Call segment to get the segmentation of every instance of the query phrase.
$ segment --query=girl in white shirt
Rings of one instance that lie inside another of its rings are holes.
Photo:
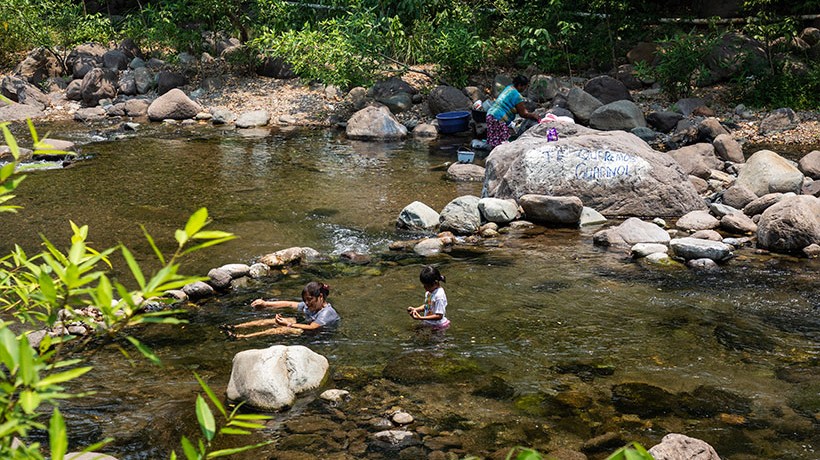
[[[449,326],[450,322],[446,317],[447,297],[440,283],[445,281],[445,278],[436,267],[429,265],[422,269],[419,277],[422,284],[425,289],[425,299],[423,305],[416,307],[407,307],[408,314],[414,319],[422,321],[423,324],[438,329],[443,329]]]

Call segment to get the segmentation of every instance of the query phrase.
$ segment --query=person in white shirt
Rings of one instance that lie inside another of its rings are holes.
[[[440,283],[445,282],[445,278],[436,267],[429,265],[422,269],[419,277],[422,284],[425,289],[425,296],[424,303],[420,306],[407,308],[408,313],[413,319],[422,321],[424,325],[439,329],[447,328],[451,323],[446,317],[447,297]]]

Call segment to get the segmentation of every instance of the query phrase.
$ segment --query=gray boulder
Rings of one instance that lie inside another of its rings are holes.
[[[134,99],[130,99],[125,102],[125,112],[127,116],[134,117],[139,117],[146,116],[149,107],[151,103],[151,101],[144,99],[140,99],[136,98]]]
[[[197,281],[186,285],[182,287],[182,291],[191,299],[199,299],[211,296],[215,294],[214,288],[210,285],[201,281]]]
[[[579,222],[579,226],[598,225],[608,222],[607,219],[601,214],[597,211],[589,207],[585,206],[582,210]]]
[[[578,197],[570,196],[551,196],[532,194],[527,194],[520,197],[518,202],[524,211],[527,219],[531,221],[550,225],[569,226],[578,226],[580,221],[581,214],[583,207],[583,203]]]
[[[820,198],[806,195],[785,197],[781,200],[764,211],[758,223],[757,237],[759,246],[773,251],[785,253],[792,253],[797,252],[810,245],[820,243]]]
[[[107,117],[107,113],[105,109],[99,106],[89,107],[80,109],[75,112],[73,118],[75,121],[88,122],[99,121],[103,120]]]
[[[517,198],[526,194],[557,196],[577,196],[585,205],[595,209],[605,216],[677,216],[693,210],[705,209],[704,203],[677,163],[668,155],[654,150],[634,135],[620,131],[599,132],[576,124],[553,122],[536,125],[514,142],[497,146],[486,159],[485,196],[499,198]],[[554,126],[561,134],[557,142],[546,141],[546,131]]]
[[[514,200],[493,198],[481,198],[478,203],[478,207],[482,217],[486,221],[501,224],[506,224],[516,219],[518,215],[518,205]]]
[[[651,126],[661,132],[667,133],[673,130],[677,125],[679,121],[683,119],[683,115],[677,112],[665,111],[661,111],[659,112],[651,112],[646,116],[646,120],[649,126]]]
[[[444,231],[450,231],[457,235],[470,235],[478,232],[481,224],[481,215],[478,206],[479,198],[471,195],[467,195],[456,198],[446,205],[440,214],[440,228]]]
[[[397,221],[397,228],[416,230],[432,230],[439,226],[440,214],[425,204],[418,201],[414,201],[408,205],[401,211]]]
[[[137,94],[137,90],[136,81],[134,77],[133,72],[127,71],[120,74],[117,84],[117,92],[122,95],[132,96]]]
[[[160,71],[157,75],[156,79],[157,85],[157,91],[158,95],[162,95],[175,88],[181,88],[188,82],[185,76],[177,72],[165,71]]]
[[[720,222],[720,227],[729,232],[739,234],[752,234],[757,232],[758,226],[752,219],[741,212],[737,212],[722,216]]]
[[[441,113],[454,111],[469,110],[471,106],[471,102],[469,98],[463,94],[463,92],[457,88],[445,85],[439,85],[432,90],[428,97],[428,105],[430,112],[433,116],[437,115]]]
[[[214,107],[209,110],[212,115],[211,120],[213,124],[217,125],[233,123],[237,118],[235,114],[231,110],[226,107],[220,107]]]
[[[706,103],[704,99],[695,97],[688,98],[683,98],[678,100],[675,104],[675,106],[680,113],[685,117],[689,116],[697,109],[702,107],[706,107]]]
[[[762,135],[768,135],[787,130],[792,129],[797,126],[797,117],[794,111],[789,108],[780,108],[775,110],[760,122],[759,129],[759,133]]]
[[[406,93],[410,95],[417,94],[418,90],[408,83],[398,77],[391,77],[391,78],[377,82],[368,90],[368,96],[378,100],[378,99],[389,98],[401,93]]]
[[[705,179],[708,179],[711,175],[711,169],[722,169],[723,163],[716,158],[714,146],[708,143],[701,143],[683,147],[675,150],[671,150],[667,152],[682,168],[685,173],[691,175]]]
[[[67,69],[72,73],[74,79],[81,79],[93,68],[99,68],[103,66],[103,55],[107,52],[107,48],[100,44],[92,43],[87,43],[76,47],[70,52],[66,60]]]
[[[741,163],[745,162],[745,158],[743,154],[742,147],[730,134],[720,134],[713,140],[712,144],[715,150],[716,156],[722,160],[729,161],[736,163]]]
[[[743,212],[749,216],[754,216],[762,213],[767,209],[778,202],[784,197],[784,193],[770,193],[757,198],[753,200],[743,207]]]
[[[423,123],[418,125],[413,129],[412,133],[415,138],[434,138],[438,136],[438,130],[435,125],[427,123]]]
[[[19,76],[35,86],[39,86],[51,78],[58,78],[62,73],[62,68],[59,63],[58,59],[44,48],[36,48],[28,53],[26,57],[15,69],[13,74]]]
[[[399,122],[397,118],[393,115],[387,107],[383,106],[369,106],[355,113],[348,121],[346,129],[346,134],[349,139],[372,140],[382,140],[386,141],[404,139],[407,135],[407,128]]]
[[[202,110],[201,106],[197,103],[193,101],[180,89],[173,89],[155,99],[148,108],[147,114],[150,120],[155,121],[160,121],[166,119],[173,119],[180,120],[193,118],[198,113]]]
[[[445,246],[443,241],[439,238],[424,238],[413,246],[413,251],[417,254],[425,257],[434,255],[439,253],[443,250]]]
[[[82,79],[75,79],[70,82],[67,86],[65,91],[65,95],[67,99],[77,101],[81,101],[82,99],[81,86],[82,88]]]
[[[413,104],[412,97],[409,93],[401,92],[396,94],[376,99],[379,103],[383,104],[389,108],[391,112],[395,114],[403,112],[412,108]]]
[[[675,225],[679,228],[688,231],[692,231],[713,229],[718,227],[721,222],[713,216],[707,211],[701,210],[697,210],[686,214],[679,219]]]
[[[80,92],[83,103],[87,106],[92,107],[98,105],[101,99],[112,99],[116,97],[117,79],[116,73],[110,69],[94,68],[85,74],[82,80],[80,88]]]
[[[244,401],[248,405],[261,410],[273,411],[292,406],[298,394],[317,388],[324,380],[328,367],[327,359],[305,347],[298,345],[293,346],[275,345],[266,349],[254,349],[242,351],[235,355],[227,390],[227,398],[233,401]]]
[[[116,71],[126,70],[131,59],[123,50],[117,49],[110,50],[103,54],[102,59],[104,68],[110,69]]]
[[[801,158],[798,163],[799,169],[803,174],[815,180],[820,180],[820,150],[814,150]]]
[[[531,100],[538,103],[543,103],[551,100],[558,94],[561,87],[562,86],[559,80],[551,76],[543,75],[536,75],[532,78],[528,88],[527,97]]]
[[[782,192],[792,192],[799,193],[803,182],[803,173],[790,162],[776,153],[768,150],[760,150],[752,155],[738,174],[736,185],[744,186],[757,195],[762,196],[769,193]]]
[[[485,174],[485,168],[478,165],[473,164],[453,163],[447,170],[446,175],[446,179],[458,182],[480,182],[484,180]]]
[[[757,198],[757,195],[746,187],[739,185],[733,185],[725,190],[722,196],[723,203],[737,209],[742,209],[749,203]]]
[[[577,87],[573,87],[566,96],[567,109],[571,111],[575,119],[581,123],[588,123],[592,115],[596,110],[604,105],[603,103],[590,94]]]
[[[633,101],[629,91],[624,83],[614,78],[607,75],[603,75],[590,79],[584,86],[584,91],[588,93],[600,101],[604,104],[609,104],[613,102],[622,100]]]
[[[632,246],[639,243],[649,243],[668,244],[670,240],[669,234],[663,229],[656,224],[632,217],[615,227],[605,229],[598,232],[593,235],[594,244],[602,246],[614,246],[623,245]]]
[[[722,261],[728,259],[732,254],[732,247],[721,242],[703,239],[687,237],[688,238],[680,238],[672,239],[668,244],[677,257],[688,260],[693,259],[710,259],[716,261]]]
[[[663,437],[662,442],[649,449],[649,452],[655,460],[721,460],[716,451],[707,443],[698,439],[675,433],[670,433]]]
[[[646,122],[642,111],[634,102],[627,100],[619,100],[602,106],[597,109],[591,114],[589,122],[590,127],[602,130],[620,130],[629,131],[634,128],[641,127],[646,127]]]
[[[137,94],[145,94],[149,91],[155,86],[155,79],[153,74],[151,70],[147,67],[138,67],[133,70],[134,77],[137,91]]]
[[[244,129],[265,126],[270,122],[271,116],[266,110],[255,110],[253,111],[245,112],[239,115],[235,122],[236,127]]]
[[[278,79],[290,79],[297,76],[293,70],[292,66],[279,57],[275,57],[265,56],[256,68],[256,73],[261,76]]]
[[[661,253],[666,254],[669,250],[668,246],[664,244],[654,243],[639,243],[632,246],[630,251],[633,257],[638,258],[646,257],[652,254]]]
[[[714,117],[708,117],[704,119],[697,125],[698,129],[699,138],[707,142],[713,142],[715,138],[721,135],[728,135],[729,133],[720,123],[718,119]]]

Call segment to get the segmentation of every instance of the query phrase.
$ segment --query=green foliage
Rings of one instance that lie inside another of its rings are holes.
[[[805,72],[786,71],[781,69],[774,73],[768,73],[763,75],[744,77],[733,83],[740,101],[750,106],[771,108],[788,107],[798,110],[816,110],[820,103],[820,63],[811,63]]]
[[[6,32],[0,35],[0,55],[42,46],[63,60],[68,49],[77,44],[92,41],[104,43],[113,38],[114,32],[110,19],[100,14],[86,14],[81,4],[68,0],[4,0],[0,5],[0,27]]]
[[[442,12],[434,21],[436,31],[436,35],[432,42],[432,49],[430,53],[433,60],[441,66],[442,77],[455,86],[465,86],[470,74],[480,69],[482,63],[485,59],[486,49],[488,45],[479,35],[472,13],[465,8]]]
[[[706,64],[706,59],[717,41],[717,35],[709,33],[704,34],[694,33],[679,33],[659,41],[659,51],[657,61],[654,66],[638,66],[637,71],[644,76],[654,78],[660,85],[665,94],[673,100],[687,97],[702,79],[709,75],[709,70]]]

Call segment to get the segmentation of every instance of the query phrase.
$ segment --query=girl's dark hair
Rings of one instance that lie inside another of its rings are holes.
[[[315,298],[321,295],[326,299],[329,295],[330,287],[326,284],[315,281],[311,281],[303,288],[302,295],[303,300],[307,296],[313,297]]]
[[[426,285],[430,285],[434,283],[439,281],[444,282],[446,278],[441,274],[437,268],[431,265],[429,265],[422,268],[419,278],[422,283]]]
[[[513,78],[513,86],[517,87],[520,86],[524,86],[528,85],[530,81],[529,78],[523,75],[517,75],[517,76]]]

